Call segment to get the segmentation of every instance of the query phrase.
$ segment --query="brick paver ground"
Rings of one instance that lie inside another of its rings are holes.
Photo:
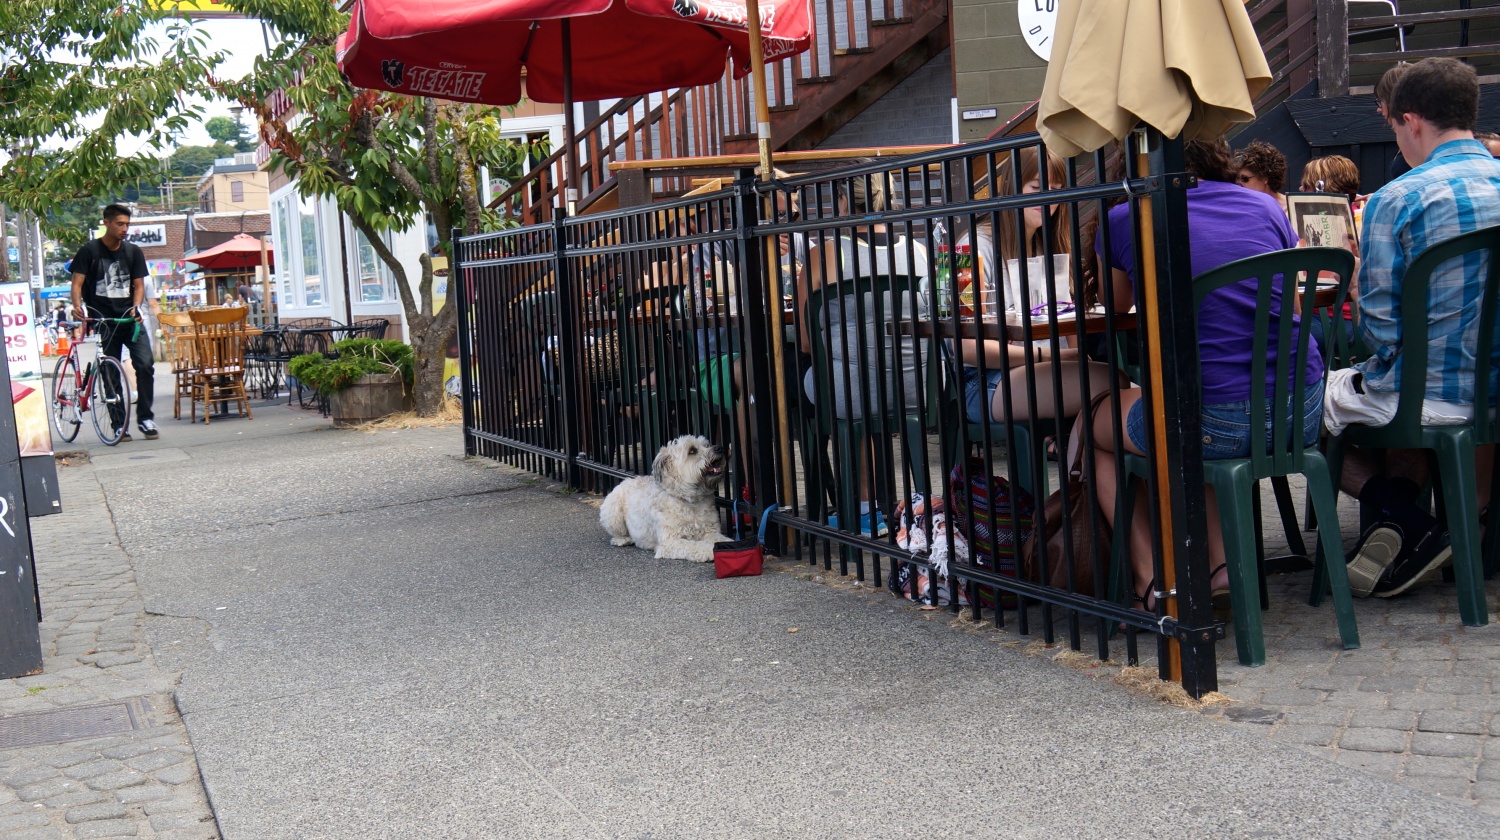
[[[211,840],[219,836],[188,737],[172,698],[178,676],[157,668],[143,630],[146,618],[130,559],[121,548],[105,495],[90,465],[59,466],[64,513],[31,520],[44,620],[40,628],[45,668],[40,675],[0,681],[0,717],[92,708],[128,701],[137,715],[137,728],[119,735],[8,749],[0,745],[0,840],[64,840],[123,837],[163,840]]]

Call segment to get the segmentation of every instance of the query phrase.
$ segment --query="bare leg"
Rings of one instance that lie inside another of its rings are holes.
[[[1147,588],[1154,581],[1152,549],[1150,535],[1149,509],[1140,486],[1122,487],[1114,457],[1122,444],[1125,451],[1143,454],[1130,440],[1116,441],[1114,430],[1112,404],[1118,400],[1122,419],[1128,415],[1131,406],[1141,399],[1142,391],[1131,388],[1102,402],[1092,420],[1092,435],[1095,448],[1095,478],[1096,496],[1102,512],[1113,528],[1120,526],[1114,521],[1118,496],[1123,492],[1138,493],[1128,528],[1129,561],[1133,572],[1135,594],[1142,604],[1147,604]]]
[[[1096,449],[1095,472],[1096,495],[1105,516],[1114,528],[1115,503],[1119,492],[1136,492],[1138,496],[1133,506],[1128,541],[1136,595],[1142,604],[1151,604],[1147,599],[1147,587],[1155,580],[1148,499],[1144,497],[1146,486],[1136,481],[1130,489],[1121,488],[1113,455],[1122,444],[1124,450],[1139,455],[1146,454],[1127,437],[1124,441],[1115,441],[1111,402],[1116,398],[1120,401],[1122,421],[1142,395],[1140,389],[1129,389],[1102,403],[1093,420],[1093,436]],[[1211,585],[1216,590],[1228,587],[1228,570],[1219,568],[1225,564],[1225,546],[1216,495],[1211,487],[1206,489],[1206,506],[1210,562],[1209,568],[1215,571]]]
[[[1035,365],[1037,395],[1035,406],[1037,419],[1066,418],[1076,416],[1085,406],[1082,394],[1082,377],[1079,363],[1067,361],[1058,364],[1048,362]],[[1008,416],[1023,419],[1030,419],[1031,404],[1027,390],[1026,370],[1024,365],[1009,369],[1012,415],[1005,414],[1004,389],[997,387],[992,395],[991,416],[999,422],[1004,422]],[[1083,366],[1088,372],[1090,396],[1103,393],[1111,389],[1111,374],[1108,364],[1090,362]],[[1052,381],[1055,369],[1062,382],[1062,411],[1058,412]]]

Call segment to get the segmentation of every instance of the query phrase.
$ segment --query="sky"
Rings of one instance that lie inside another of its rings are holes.
[[[248,19],[210,19],[200,21],[198,25],[210,35],[208,49],[224,51],[230,55],[219,68],[218,74],[228,78],[241,78],[252,70],[255,58],[265,54],[265,42],[259,21]],[[214,142],[200,124],[187,131],[181,141],[182,145],[210,145]],[[221,101],[206,104],[204,120],[216,116],[234,117],[229,109],[230,103]],[[246,114],[244,118],[248,132],[253,135],[255,128],[252,115]]]

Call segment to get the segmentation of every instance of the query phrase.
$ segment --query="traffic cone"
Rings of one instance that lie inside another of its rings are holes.
[[[63,335],[58,338],[56,349],[57,355],[66,355],[70,350],[70,341],[68,336]]]

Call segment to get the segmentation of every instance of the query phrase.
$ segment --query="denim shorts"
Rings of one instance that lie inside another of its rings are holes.
[[[1203,458],[1212,460],[1249,457],[1251,436],[1250,417],[1250,401],[1238,402],[1202,406]],[[1308,386],[1303,415],[1303,445],[1310,447],[1317,443],[1322,419],[1323,383],[1321,379],[1316,383]],[[1134,404],[1126,417],[1125,426],[1130,439],[1142,451],[1146,450],[1147,433],[1143,400]],[[1273,400],[1267,398],[1267,424],[1264,440],[1268,449],[1272,444],[1271,413]]]
[[[1006,372],[999,369],[988,369],[981,378],[979,367],[965,365],[963,369],[965,401],[965,411],[968,422],[987,424],[993,422],[991,410],[992,396]]]

